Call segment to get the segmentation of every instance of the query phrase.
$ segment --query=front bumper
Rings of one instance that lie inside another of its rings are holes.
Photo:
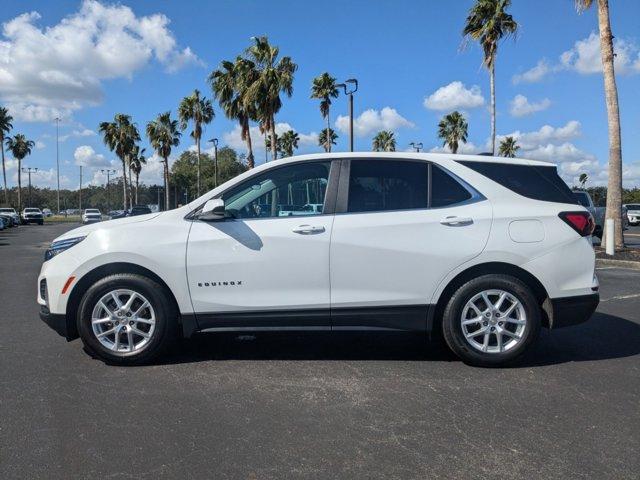
[[[40,305],[40,319],[56,332],[68,341],[74,340],[78,335],[75,326],[69,324],[67,317],[63,314],[54,314],[50,312],[48,307],[44,305]]]
[[[599,293],[592,294],[551,299],[551,318],[549,319],[550,327],[556,329],[579,324],[588,321],[596,309],[599,303]]]

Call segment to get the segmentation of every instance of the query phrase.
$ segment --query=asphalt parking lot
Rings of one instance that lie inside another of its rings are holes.
[[[590,322],[563,330],[543,332],[534,355],[523,364],[511,369],[482,369],[466,366],[437,344],[426,344],[422,337],[398,335],[303,335],[293,334],[246,336],[206,334],[184,342],[159,365],[126,368],[108,366],[87,356],[78,341],[67,343],[39,320],[36,302],[36,280],[46,244],[69,227],[65,225],[26,226],[0,233],[0,478],[210,478],[273,479],[294,478],[333,479],[491,478],[638,479],[640,461],[640,271],[617,268],[599,269],[602,302]]]

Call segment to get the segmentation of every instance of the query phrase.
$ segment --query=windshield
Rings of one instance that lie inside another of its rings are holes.
[[[629,210],[640,210],[640,204],[627,204],[626,207]]]
[[[573,192],[573,194],[576,199],[582,206],[586,207],[590,207],[589,197],[587,193],[585,192]]]
[[[86,212],[84,213],[91,214],[100,214],[100,211],[96,209],[88,209],[84,211]]]
[[[0,213],[15,213],[15,209],[11,208],[0,208]]]
[[[25,212],[30,213],[40,213],[40,210],[37,208],[27,208],[26,207]]]

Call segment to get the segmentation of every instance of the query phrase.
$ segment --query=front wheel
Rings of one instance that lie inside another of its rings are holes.
[[[530,288],[519,279],[508,275],[496,274],[489,274],[470,280],[459,288],[450,299],[443,314],[443,331],[446,342],[454,353],[467,363],[479,366],[502,366],[513,362],[527,352],[537,339],[540,329],[541,321],[540,308]]]
[[[149,362],[161,354],[177,336],[177,311],[163,287],[149,278],[135,274],[114,274],[98,281],[88,289],[81,302],[77,319],[80,336],[85,346],[90,353],[110,363],[121,364],[140,364]]]

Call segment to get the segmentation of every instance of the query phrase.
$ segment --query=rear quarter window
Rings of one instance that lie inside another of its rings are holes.
[[[481,174],[518,194],[531,199],[549,202],[578,204],[577,200],[570,189],[558,174],[555,166],[538,166],[492,162],[460,161],[459,163]]]

